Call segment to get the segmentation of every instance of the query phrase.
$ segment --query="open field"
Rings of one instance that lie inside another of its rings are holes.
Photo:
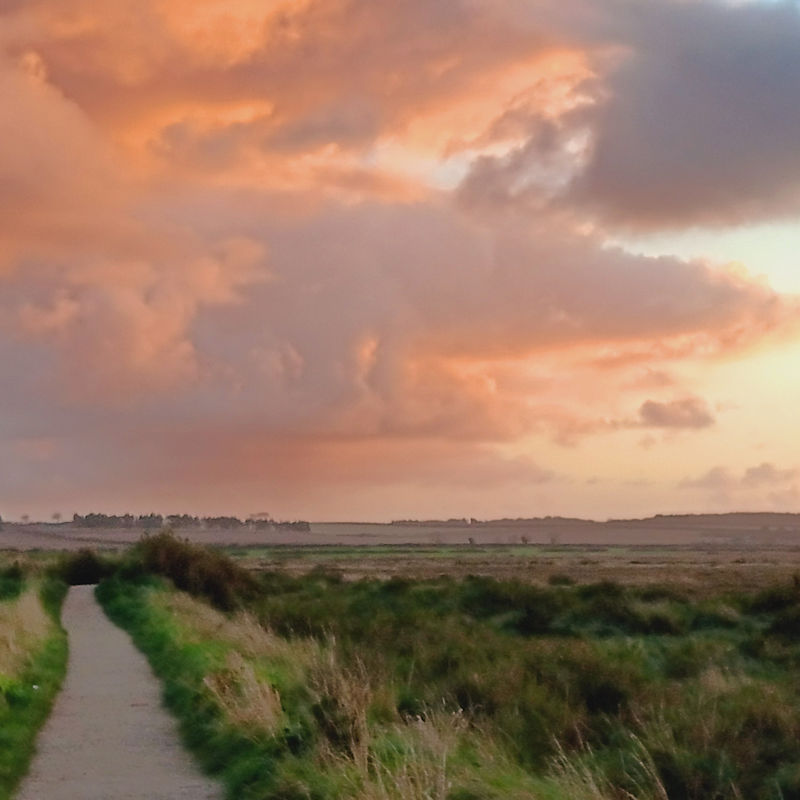
[[[279,571],[300,576],[318,568],[347,580],[375,578],[413,578],[462,577],[473,575],[516,580],[543,585],[563,579],[579,584],[610,580],[634,586],[668,583],[696,596],[727,591],[755,591],[773,583],[791,581],[795,574],[800,574],[800,548],[765,548],[670,546],[497,546],[433,547],[316,547],[228,548],[230,555],[255,572]]]
[[[559,519],[467,523],[413,524],[313,523],[309,532],[296,531],[205,528],[177,529],[176,535],[199,544],[225,548],[237,561],[257,572],[279,570],[296,576],[321,568],[349,580],[378,577],[435,578],[439,576],[482,575],[542,584],[562,578],[581,583],[612,579],[630,585],[670,583],[696,595],[729,590],[753,591],[772,583],[791,580],[800,570],[800,515],[772,514],[736,514],[681,517],[665,517],[604,523]],[[35,562],[49,559],[51,551],[89,549],[124,553],[146,532],[138,527],[105,529],[77,527],[72,524],[5,524],[0,532],[0,552],[5,550],[10,558]]]
[[[176,533],[200,544],[251,546],[332,546],[425,545],[430,546],[507,545],[656,546],[760,548],[800,548],[800,514],[743,513],[716,515],[664,516],[640,520],[622,520],[603,522],[561,518],[475,522],[463,521],[378,524],[374,523],[312,523],[308,532],[280,529],[256,530],[244,526],[233,529],[209,527],[176,528]],[[144,527],[84,528],[70,523],[5,523],[0,531],[0,549],[77,549],[88,546],[99,548],[123,548],[139,539],[145,531]]]

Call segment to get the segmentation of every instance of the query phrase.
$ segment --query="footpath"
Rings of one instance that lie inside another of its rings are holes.
[[[62,621],[69,638],[69,659],[66,680],[37,742],[37,751],[29,772],[15,796],[15,800],[219,800],[224,795],[219,785],[201,774],[181,745],[176,723],[160,705],[160,687],[144,657],[133,645],[128,635],[109,621],[95,599],[92,586],[72,586],[64,603]]]

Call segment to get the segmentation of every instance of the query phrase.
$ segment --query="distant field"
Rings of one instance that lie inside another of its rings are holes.
[[[422,524],[313,523],[309,532],[210,528],[177,529],[176,534],[197,543],[222,547],[247,567],[261,572],[279,569],[297,576],[319,567],[349,580],[376,577],[434,578],[440,576],[481,575],[543,584],[564,578],[579,583],[613,579],[631,585],[671,582],[697,595],[732,589],[753,590],[773,582],[789,580],[800,571],[800,515],[737,514],[661,518],[603,523],[561,519],[471,524],[462,523]],[[32,557],[54,550],[75,550],[88,547],[98,550],[124,550],[144,534],[141,528],[83,528],[68,524],[5,524],[0,533],[0,550],[24,550]]]
[[[230,529],[207,527],[178,528],[175,534],[201,544],[253,546],[333,546],[424,545],[440,547],[478,545],[509,545],[660,546],[727,547],[748,549],[800,547],[800,515],[796,514],[741,514],[669,516],[637,520],[594,521],[562,518],[477,522],[457,521],[387,524],[348,522],[312,523],[308,532],[282,529],[256,530],[245,527]],[[145,531],[142,527],[120,528],[77,527],[71,523],[51,524],[6,524],[0,531],[0,549],[77,549],[86,546],[120,548],[137,541]]]
[[[500,579],[514,579],[543,585],[565,580],[579,584],[605,580],[617,581],[629,585],[670,584],[697,596],[727,591],[754,591],[772,583],[791,581],[796,573],[800,576],[800,549],[712,547],[626,546],[591,547],[574,545],[556,547],[529,545],[521,546],[427,547],[385,547],[229,548],[228,552],[247,567],[259,572],[276,570],[299,576],[318,568],[348,580],[371,578],[402,578],[417,579],[478,575]]]

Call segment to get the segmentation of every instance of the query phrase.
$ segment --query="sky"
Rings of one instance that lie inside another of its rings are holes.
[[[100,512],[268,513],[283,519],[333,520],[566,515],[600,519],[667,513],[746,510],[800,511],[800,264],[800,9],[795,2],[697,0],[132,0],[0,0],[0,513],[6,518]]]

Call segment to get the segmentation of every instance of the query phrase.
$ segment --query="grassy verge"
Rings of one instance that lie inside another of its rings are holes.
[[[59,623],[59,613],[67,586],[56,578],[26,581],[20,576],[18,591],[0,603],[0,800],[7,800],[27,769],[34,749],[35,736],[47,716],[65,674],[67,657],[66,635]]]
[[[164,683],[164,696],[167,705],[179,719],[184,739],[208,771],[222,777],[228,789],[228,796],[245,799],[258,796],[252,790],[267,781],[277,746],[271,735],[254,735],[228,722],[206,689],[205,678],[224,662],[224,652],[214,641],[198,642],[186,637],[168,611],[157,603],[159,582],[125,581],[114,579],[103,582],[97,590],[97,596],[110,618],[130,633],[136,644],[147,656],[155,672]]]

